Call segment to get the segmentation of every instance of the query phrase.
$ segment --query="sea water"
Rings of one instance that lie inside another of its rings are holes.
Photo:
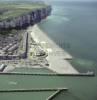
[[[77,58],[80,58],[97,62],[97,2],[67,2],[57,2],[59,3],[52,4],[53,11],[51,16],[46,19],[48,20],[43,21],[39,24],[40,28],[47,33],[47,35],[51,38],[61,47],[65,50],[66,50],[72,55]]]
[[[39,26],[45,33],[61,47],[65,50],[69,52],[74,58],[75,59],[73,64],[75,65],[79,65],[79,69],[81,69],[80,67],[87,69],[91,69],[95,70],[96,73],[97,71],[96,63],[97,57],[97,52],[96,54],[97,48],[97,3],[69,3],[64,2],[60,3],[59,2],[55,4],[53,4],[53,10],[52,15],[45,20],[40,23]],[[55,100],[97,100],[97,76],[95,77],[79,77],[53,76],[33,76],[25,75],[27,76],[19,75],[0,75],[0,90],[17,89],[31,89],[50,88],[67,88],[70,90],[67,92],[63,92],[58,95],[53,99]],[[53,94],[53,93],[48,91],[48,92],[42,91],[44,92],[17,93],[19,92],[13,93],[0,93],[0,100],[14,100],[12,99],[19,100],[42,100],[46,100],[47,97]],[[37,72],[40,72],[44,70],[41,70]]]
[[[52,4],[53,12],[52,10],[52,15],[45,20],[40,23],[39,26],[41,30],[42,30],[54,41],[62,48],[70,53],[74,58],[71,62],[74,66],[76,68],[80,71],[82,72],[86,72],[90,70],[94,71],[97,74],[97,33],[97,2],[57,2]],[[60,81],[65,86],[70,88],[70,93],[65,94],[65,93],[60,94],[55,100],[65,100],[66,97],[66,100],[96,100],[97,98],[96,94],[95,94],[97,91],[96,85],[97,81],[97,76],[96,76],[93,78],[81,77],[77,78],[72,77],[68,78],[69,77],[64,77],[64,82],[63,82],[60,77]]]

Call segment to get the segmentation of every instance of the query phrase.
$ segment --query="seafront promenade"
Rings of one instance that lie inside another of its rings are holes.
[[[39,43],[45,51],[46,53],[47,51],[48,55],[47,60],[49,64],[48,69],[49,69],[59,74],[78,74],[79,72],[65,59],[72,59],[72,56],[65,51],[61,48],[54,42],[40,29],[39,29],[38,25],[36,25],[32,27],[29,27],[28,31],[30,32],[32,37],[37,44]]]

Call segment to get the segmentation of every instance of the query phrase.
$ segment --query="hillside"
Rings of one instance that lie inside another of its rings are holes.
[[[0,30],[3,30],[14,29],[12,28],[17,29],[26,28],[27,26],[32,25],[36,23],[41,21],[43,19],[50,15],[51,11],[51,6],[47,5],[43,3],[37,3],[33,2],[35,3],[0,3]]]
[[[23,3],[25,4],[21,3],[20,4],[16,3],[15,4],[9,3],[5,3],[7,4],[3,3],[0,3],[0,21],[2,21],[8,19],[15,18],[21,15],[28,13],[33,10],[39,9],[47,7],[48,6],[44,4],[40,4],[34,3],[29,4]]]

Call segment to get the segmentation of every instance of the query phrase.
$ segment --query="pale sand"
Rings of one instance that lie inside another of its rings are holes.
[[[78,74],[79,72],[66,60],[63,59],[72,59],[72,56],[65,51],[61,48],[53,41],[41,30],[39,29],[38,25],[36,25],[32,27],[29,27],[28,31],[30,32],[32,37],[36,42],[41,44],[44,49],[44,50],[48,52],[48,56],[47,59],[49,63],[50,64],[48,68],[53,71],[59,74]]]

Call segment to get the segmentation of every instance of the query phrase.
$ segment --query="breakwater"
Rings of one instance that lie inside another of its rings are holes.
[[[46,99],[47,100],[52,100],[58,95],[62,92],[66,91],[67,93],[68,89],[64,88],[66,89],[58,89],[56,92]]]
[[[76,77],[74,76],[79,77],[94,77],[95,75],[95,73],[94,72],[86,73],[80,73],[76,74],[72,73],[68,74],[60,74],[54,73],[50,74],[52,73],[45,74],[47,73],[39,74],[28,73],[14,72],[10,73],[6,72],[8,73],[2,73],[1,71],[0,75],[23,75],[36,76],[72,76]]]
[[[34,24],[39,22],[43,19],[44,19],[51,14],[51,10],[52,10],[51,6],[47,6],[47,7],[39,9],[33,10],[27,13],[17,17],[16,18],[8,19],[1,21],[0,22],[0,30],[3,30],[14,29],[12,28],[17,29],[21,29],[26,28],[31,25],[35,25]]]
[[[17,89],[5,90],[0,90],[0,93],[5,92],[36,92],[49,91],[57,91],[58,90],[63,91],[61,90],[67,91],[69,89],[67,88],[42,88],[40,89]]]

